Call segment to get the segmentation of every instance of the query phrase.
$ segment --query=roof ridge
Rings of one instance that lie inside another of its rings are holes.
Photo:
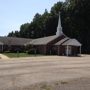
[[[8,38],[19,39],[30,39],[32,38],[27,38],[15,37],[6,37],[0,36],[0,38]]]

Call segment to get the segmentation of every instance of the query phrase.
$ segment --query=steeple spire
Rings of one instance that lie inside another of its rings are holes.
[[[63,34],[61,24],[60,13],[59,11],[59,17],[57,30],[56,35],[59,36],[62,34]]]
[[[60,11],[59,13],[59,18],[58,23],[58,27],[61,27],[61,22],[60,15]]]

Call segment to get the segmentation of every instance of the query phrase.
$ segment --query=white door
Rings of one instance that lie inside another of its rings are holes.
[[[71,55],[71,47],[69,47],[68,52],[69,55]]]
[[[71,55],[71,50],[72,52],[71,47],[71,46],[68,46],[68,55]],[[67,45],[66,47],[66,56],[67,54]]]

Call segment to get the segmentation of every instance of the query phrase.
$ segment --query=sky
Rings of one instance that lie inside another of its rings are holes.
[[[46,8],[47,9],[49,13],[51,8],[55,3],[57,3],[59,1],[63,1],[63,2],[66,0],[0,0],[0,36],[7,36],[9,32],[17,30],[19,31],[20,30],[20,26],[25,23],[30,23],[33,19],[36,13],[43,14]]]

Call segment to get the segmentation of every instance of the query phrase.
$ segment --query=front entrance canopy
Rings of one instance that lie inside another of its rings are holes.
[[[69,39],[69,40],[62,44],[62,45],[66,45],[67,47],[67,55],[68,57],[68,53],[69,51],[68,46],[80,46],[80,56],[81,54],[81,48],[82,44],[80,43],[75,39]]]
[[[66,45],[77,46],[82,46],[81,42],[80,44],[76,39],[69,39],[69,40],[62,44],[62,45]]]

